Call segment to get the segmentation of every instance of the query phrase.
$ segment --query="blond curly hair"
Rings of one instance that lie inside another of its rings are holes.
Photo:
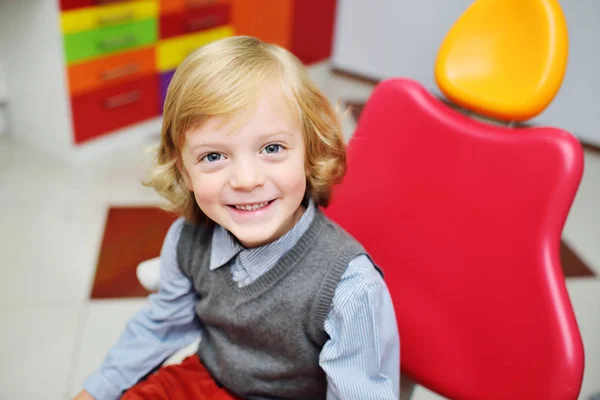
[[[169,202],[162,207],[184,217],[192,223],[207,222],[207,218],[197,205],[194,195],[187,187],[180,171],[183,166],[180,160],[186,132],[197,127],[209,118],[215,116],[231,117],[256,103],[262,88],[269,83],[278,82],[289,104],[300,118],[306,150],[307,195],[311,197],[317,206],[327,206],[333,186],[341,181],[346,171],[346,147],[337,114],[327,99],[310,79],[302,63],[287,50],[252,37],[236,36],[213,42],[197,50],[185,59],[177,69],[170,83],[165,100],[161,136],[156,165],[145,185],[153,188]]]

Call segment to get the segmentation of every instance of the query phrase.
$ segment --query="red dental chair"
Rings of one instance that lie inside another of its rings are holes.
[[[401,364],[404,375],[447,398],[465,400],[560,400],[577,399],[581,386],[584,361],[583,346],[561,270],[559,248],[562,230],[582,175],[583,157],[579,142],[569,133],[553,127],[526,127],[520,124],[542,112],[557,94],[565,72],[567,57],[567,30],[562,12],[556,0],[478,0],[461,16],[441,46],[435,70],[437,83],[452,107],[435,97],[419,84],[407,79],[392,79],[379,84],[366,105],[349,146],[348,172],[325,212],[360,241],[383,270],[393,298],[401,340]]]

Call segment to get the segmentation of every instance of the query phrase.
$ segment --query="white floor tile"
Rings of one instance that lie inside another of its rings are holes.
[[[109,162],[102,160],[95,160],[87,162],[80,166],[86,170],[78,176],[79,200],[86,202],[100,202],[112,205],[153,205],[162,200],[154,190],[143,186],[142,182],[148,180],[153,162],[153,153],[147,149],[147,143],[127,149],[122,149],[113,153]]]
[[[422,386],[417,386],[414,391],[411,400],[445,400],[446,398],[439,395]]]
[[[374,89],[375,85],[350,79],[336,75],[330,71],[329,63],[320,63],[310,67],[309,74],[314,81],[337,110],[342,124],[342,131],[347,141],[354,132],[356,122],[350,113],[348,113],[347,106],[344,101],[366,101]]]
[[[0,332],[0,370],[2,374],[0,386],[0,398],[20,400],[63,399],[67,396],[67,384],[70,364],[82,317],[83,306],[51,305],[39,305],[37,306],[22,306],[0,307],[0,317],[2,321],[2,328]]]
[[[564,229],[564,236],[569,242],[574,251],[600,276],[600,154],[592,152],[586,152],[585,157],[584,173],[582,179],[579,189],[574,201]]]
[[[600,393],[600,280],[596,279],[577,279],[579,280],[568,281],[567,286],[576,316],[583,341],[585,354],[585,362],[584,377],[581,390],[580,399],[585,400],[592,394],[596,393]]]
[[[343,76],[331,72],[329,63],[325,62],[324,63],[316,64],[309,69],[309,74],[314,81],[328,98],[333,105],[336,105],[340,99],[349,100],[365,100],[370,96],[375,84],[365,82],[357,80],[349,79]]]
[[[76,171],[69,167],[64,161],[58,160],[39,150],[12,138],[2,138],[0,142],[0,188],[0,203],[17,201],[30,200],[37,203],[56,201],[66,203],[74,200],[74,196],[77,190],[77,186],[75,181]]]
[[[83,301],[88,297],[89,287],[94,275],[98,252],[104,227],[106,205],[64,203],[58,200],[46,201],[42,199],[23,198],[20,202],[12,201],[0,201],[0,213],[2,220],[0,227],[0,250],[3,265],[0,282],[0,305],[15,304],[37,304],[50,301]]]
[[[123,331],[128,320],[143,307],[147,304],[146,299],[130,299],[126,300],[112,300],[90,301],[88,308],[87,317],[85,321],[77,354],[73,358],[73,362],[71,366],[71,374],[72,378],[69,384],[69,393],[72,397],[79,392],[88,376],[100,366],[107,352]]]

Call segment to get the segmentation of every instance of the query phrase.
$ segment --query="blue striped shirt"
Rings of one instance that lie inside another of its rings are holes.
[[[400,365],[399,338],[393,305],[386,285],[367,256],[361,255],[351,261],[335,292],[332,306],[324,327],[329,337],[320,354],[319,363],[326,374],[328,383],[327,400],[348,399],[399,399]],[[197,339],[202,333],[195,315],[195,293],[191,282],[180,270],[177,263],[177,245],[184,220],[179,218],[169,229],[160,255],[160,286],[158,292],[149,296],[149,307],[142,310],[129,321],[124,332],[109,351],[101,367],[86,380],[84,387],[96,400],[117,399],[123,391],[132,386],[173,353]],[[224,228],[217,226],[213,234],[210,270],[230,265],[232,278],[241,287],[251,283],[274,266],[281,257],[292,248],[308,228],[314,216],[315,206],[311,201],[305,213],[294,227],[278,240],[258,248],[244,249]]]

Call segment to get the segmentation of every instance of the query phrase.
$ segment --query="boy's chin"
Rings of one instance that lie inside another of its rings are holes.
[[[275,236],[278,230],[277,227],[265,226],[267,224],[261,224],[261,225],[245,227],[234,227],[230,231],[244,247],[249,248],[263,246],[277,239]]]

